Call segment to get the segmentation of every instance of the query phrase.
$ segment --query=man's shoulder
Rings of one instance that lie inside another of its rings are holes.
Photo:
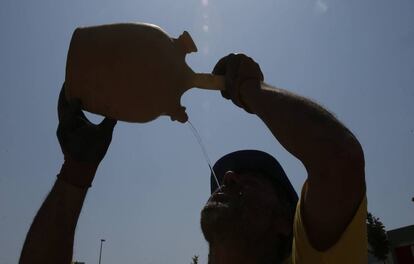
[[[306,228],[303,221],[302,209],[301,208],[302,196],[298,203],[296,209],[293,226],[293,231],[294,235],[292,249],[292,257],[284,263],[303,263],[304,259],[308,263],[318,263],[323,259],[325,263],[366,263],[368,248],[366,224],[367,206],[367,200],[366,195],[364,195],[353,217],[337,241],[329,248],[323,251],[319,251],[314,248],[309,241]],[[304,188],[306,188],[306,184],[305,182]],[[349,252],[353,252],[353,254],[349,254]],[[302,190],[302,195],[305,190]]]

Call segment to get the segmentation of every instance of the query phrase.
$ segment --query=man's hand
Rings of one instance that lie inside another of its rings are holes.
[[[99,163],[104,157],[110,144],[114,127],[118,121],[106,118],[99,124],[97,126],[89,121],[81,110],[81,105],[80,101],[75,99],[69,102],[66,100],[63,87],[60,93],[58,107],[59,125],[57,131],[57,136],[63,152],[66,158],[70,158],[79,162],[90,163]]]
[[[90,122],[81,110],[81,104],[79,100],[73,100],[69,102],[65,99],[64,84],[59,96],[58,109],[59,124],[57,131],[57,136],[65,159],[65,163],[62,168],[59,178],[80,187],[90,186],[94,176],[97,167],[105,155],[112,139],[113,130],[117,121],[106,117],[100,124],[96,125]]]
[[[258,64],[251,58],[243,54],[229,54],[229,55],[220,59],[213,69],[213,74],[224,75],[225,77],[225,82],[226,90],[221,92],[224,98],[230,99],[238,106],[246,110],[247,112],[252,113],[252,112],[247,103],[245,93],[252,91],[259,91],[261,83],[264,79],[263,74]]]

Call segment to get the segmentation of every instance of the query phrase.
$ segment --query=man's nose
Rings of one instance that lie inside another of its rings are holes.
[[[225,185],[227,187],[234,186],[240,184],[240,178],[239,174],[233,171],[227,171],[224,175],[223,181],[223,185]]]

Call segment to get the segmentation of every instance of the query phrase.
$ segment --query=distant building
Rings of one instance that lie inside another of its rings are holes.
[[[388,231],[387,234],[391,247],[390,249],[393,261],[393,264],[414,264],[414,225],[404,227]]]

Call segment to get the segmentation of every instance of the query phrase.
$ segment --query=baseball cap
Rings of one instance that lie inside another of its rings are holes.
[[[295,210],[298,200],[298,196],[287,176],[278,161],[271,155],[265,152],[257,150],[240,150],[227,154],[218,160],[213,167],[213,170],[217,177],[217,179],[221,186],[224,175],[227,171],[233,171],[237,172],[246,171],[255,171],[267,175],[274,185],[279,187],[284,190],[287,199],[293,210]],[[218,186],[216,181],[212,173],[210,178],[211,186],[211,194],[218,188]]]

